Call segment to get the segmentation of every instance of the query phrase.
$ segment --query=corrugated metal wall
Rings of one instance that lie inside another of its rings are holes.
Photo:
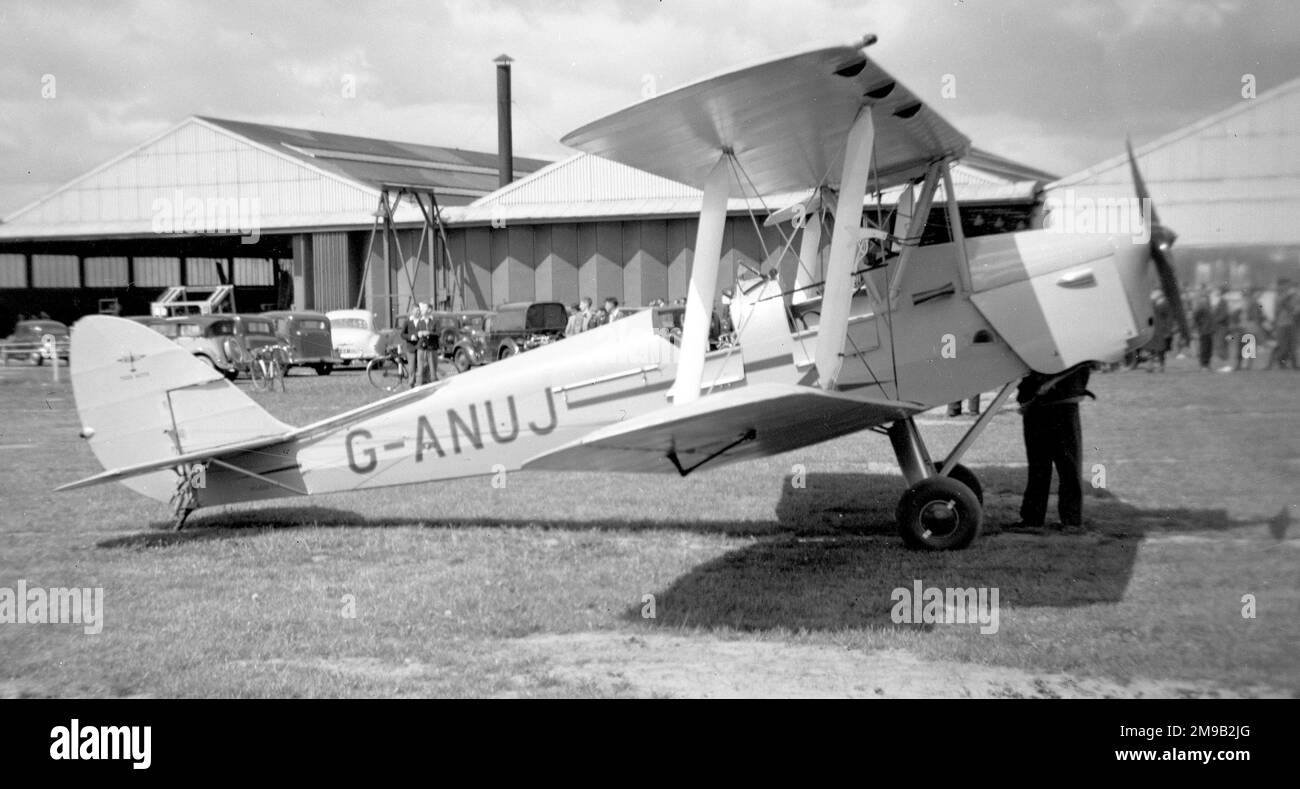
[[[694,219],[649,219],[639,220],[543,224],[512,224],[502,228],[485,227],[451,228],[448,234],[452,261],[465,271],[464,308],[487,309],[509,301],[548,300],[572,303],[587,295],[597,303],[610,296],[629,306],[643,306],[656,299],[672,300],[686,295],[697,225]],[[797,256],[797,240],[788,250],[778,228],[756,228],[748,216],[729,218],[725,231],[718,289],[733,286],[737,268],[766,272],[776,266],[783,251],[792,258]]]
[[[312,233],[312,258],[315,268],[313,285],[314,289],[314,309],[321,311],[350,308],[356,303],[358,279],[350,251],[349,234],[345,232]]]
[[[0,254],[0,288],[23,288],[27,287],[26,260],[25,255],[19,254]]]
[[[78,258],[74,255],[32,255],[32,286],[39,288],[63,288],[80,286],[79,265]]]

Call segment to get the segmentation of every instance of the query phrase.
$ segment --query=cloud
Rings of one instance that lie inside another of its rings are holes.
[[[880,36],[872,55],[983,147],[1064,174],[1116,153],[1126,131],[1141,142],[1240,101],[1241,74],[1256,74],[1261,91],[1300,74],[1300,51],[1292,40],[1300,9],[1289,3],[1149,0],[1144,2],[919,0],[907,3],[843,0],[757,0],[740,5],[714,0],[606,3],[571,0],[466,0],[276,5],[250,0],[190,4],[145,0],[127,5],[77,2],[7,5],[0,19],[0,109],[7,121],[0,135],[0,215],[38,185],[67,181],[193,113],[491,151],[495,148],[495,55],[512,55],[516,150],[522,154],[562,156],[561,134],[640,99],[648,81],[661,91],[737,65],[796,49],[810,41],[850,41],[870,31]],[[957,97],[944,100],[939,91],[947,75],[956,78]],[[42,80],[47,73],[57,80],[57,97],[41,97]]]

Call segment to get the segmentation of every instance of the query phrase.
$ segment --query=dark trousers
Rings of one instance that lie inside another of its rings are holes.
[[[436,372],[434,368],[435,360],[434,351],[430,348],[421,348],[416,355],[417,366],[412,369],[413,385],[422,385],[432,382],[436,376]]]
[[[1276,328],[1276,344],[1270,356],[1267,368],[1271,369],[1276,366],[1285,370],[1288,366],[1292,369],[1297,369],[1296,350],[1296,328],[1294,324],[1288,324]]]
[[[1028,525],[1038,526],[1045,522],[1053,469],[1055,465],[1059,479],[1058,514],[1063,525],[1079,525],[1082,520],[1081,456],[1081,427],[1078,403],[1033,406],[1025,411],[1023,421],[1028,467],[1028,479],[1020,511],[1021,521]]]
[[[1198,360],[1201,367],[1206,368],[1210,366],[1213,353],[1214,343],[1214,334],[1206,332],[1198,336]]]

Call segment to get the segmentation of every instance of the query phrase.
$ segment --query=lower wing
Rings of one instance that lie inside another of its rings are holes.
[[[682,406],[670,406],[594,431],[579,440],[526,461],[523,468],[531,470],[650,472],[676,472],[684,476],[706,463],[731,462],[781,453],[910,416],[925,409],[919,404],[881,399],[868,399],[796,385],[760,384],[707,396]]]

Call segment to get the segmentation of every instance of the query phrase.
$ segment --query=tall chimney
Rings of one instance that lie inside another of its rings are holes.
[[[512,59],[506,54],[502,54],[493,60],[497,65],[497,94],[499,186],[503,187],[512,182],[513,176],[512,124],[511,107],[511,67]]]

